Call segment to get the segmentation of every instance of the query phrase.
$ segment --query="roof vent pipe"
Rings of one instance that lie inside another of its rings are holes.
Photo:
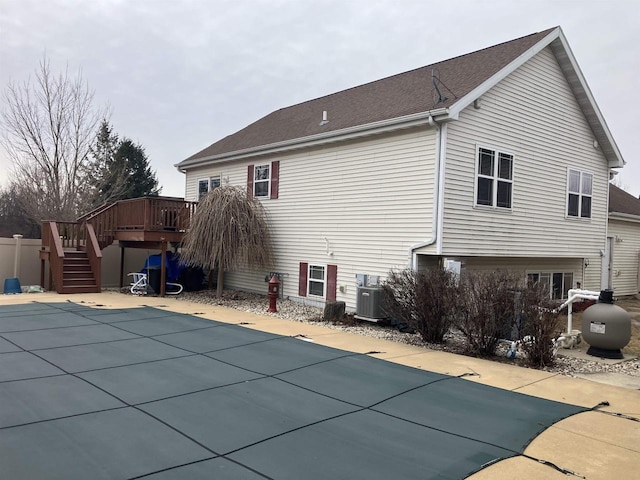
[[[322,126],[327,124],[328,122],[329,124],[328,117],[327,111],[323,111],[322,120],[319,125]]]

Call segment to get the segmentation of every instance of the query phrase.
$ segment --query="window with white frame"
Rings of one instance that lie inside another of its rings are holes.
[[[270,165],[268,164],[266,165],[256,165],[254,168],[254,197],[269,197],[270,175]]]
[[[326,270],[325,266],[317,265],[311,265],[310,263],[308,273],[308,294],[311,296],[323,297],[324,299],[325,294],[326,274]]]
[[[531,272],[526,274],[528,282],[537,283],[543,286],[548,293],[550,298],[560,300],[568,298],[568,290],[573,288],[573,282],[574,276],[573,272]]]
[[[213,176],[213,177],[201,179],[198,180],[198,200],[199,200],[210,191],[220,186],[221,182],[220,176]]]
[[[512,205],[513,173],[513,155],[496,150],[480,147],[479,146],[477,154],[477,172],[476,195],[476,205],[510,209]]]
[[[591,218],[592,194],[593,175],[589,173],[574,169],[568,169],[567,192],[567,216],[581,218]]]

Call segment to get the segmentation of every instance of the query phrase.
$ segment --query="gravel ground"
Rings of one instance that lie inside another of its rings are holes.
[[[452,332],[446,336],[444,344],[429,344],[425,342],[416,334],[402,333],[390,327],[384,327],[373,323],[357,321],[343,324],[330,323],[322,320],[322,309],[306,305],[286,299],[279,299],[277,305],[278,313],[267,313],[268,300],[266,296],[238,291],[225,291],[222,299],[215,298],[215,292],[209,291],[200,292],[186,292],[175,298],[182,300],[211,305],[218,305],[243,311],[282,318],[290,320],[320,325],[330,328],[411,345],[421,346],[428,349],[444,351],[460,354],[465,354],[465,343],[462,335]],[[640,377],[640,359],[634,359],[615,364],[605,364],[596,360],[589,360],[563,356],[560,351],[554,366],[545,368],[546,371],[555,372],[570,376],[589,373],[618,373]],[[509,345],[504,344],[498,347],[498,355],[490,360],[506,363],[514,363],[523,365],[522,359],[509,360],[504,355]]]

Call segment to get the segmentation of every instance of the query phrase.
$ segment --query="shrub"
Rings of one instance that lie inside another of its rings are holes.
[[[525,355],[525,362],[529,367],[540,368],[554,364],[555,350],[553,340],[558,334],[557,324],[559,312],[554,309],[558,306],[548,296],[548,286],[537,284],[532,284],[523,289],[520,300],[520,310],[519,335],[521,348]]]
[[[418,272],[408,269],[400,271],[392,271],[383,285],[384,295],[384,309],[388,316],[413,328],[419,333],[424,341],[432,343],[442,343],[445,335],[452,325],[456,309],[457,286],[454,274],[441,268],[437,268],[422,272]]]
[[[456,325],[466,338],[468,351],[474,355],[489,356],[494,355],[500,339],[511,338],[511,333],[516,315],[515,304],[516,295],[522,275],[499,270],[490,272],[469,272],[465,274],[461,285],[460,306],[460,314],[457,319]]]

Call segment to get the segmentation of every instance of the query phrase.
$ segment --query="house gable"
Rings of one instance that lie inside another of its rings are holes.
[[[551,48],[547,47],[483,95],[477,109],[472,104],[460,113],[459,120],[448,124],[442,255],[510,256],[517,255],[539,257],[589,257],[595,255],[603,248],[606,230],[607,196],[609,169],[604,153],[594,146],[592,130]],[[510,208],[485,207],[477,204],[477,158],[479,148],[505,152],[513,157],[512,195]],[[567,206],[568,169],[584,172],[593,178],[590,218],[574,218],[568,215]]]

